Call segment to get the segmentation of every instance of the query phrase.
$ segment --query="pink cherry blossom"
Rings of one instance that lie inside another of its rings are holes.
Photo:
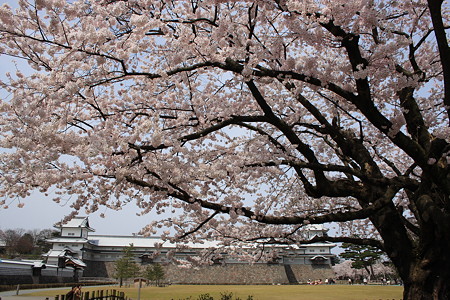
[[[5,4],[0,7],[0,52],[30,65],[31,69],[12,71],[0,85],[8,96],[0,102],[0,195],[6,199],[26,198],[34,189],[54,195],[57,202],[69,202],[73,210],[66,220],[80,213],[93,213],[106,207],[119,210],[125,205],[137,205],[143,214],[149,214],[149,225],[142,232],[150,234],[163,227],[176,235],[170,237],[188,242],[211,238],[218,239],[228,246],[250,241],[262,246],[270,242],[291,246],[318,241],[351,242],[379,247],[387,253],[405,283],[405,299],[449,297],[450,260],[449,161],[450,70],[448,37],[449,5],[438,0],[400,1],[267,1],[82,1],[40,0],[19,2],[17,11]],[[340,227],[327,235],[308,240],[302,232],[306,225],[338,223]],[[270,257],[261,246],[252,256],[236,250],[236,254],[251,260]]]

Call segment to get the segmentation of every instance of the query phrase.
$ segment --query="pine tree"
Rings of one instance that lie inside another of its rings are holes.
[[[133,244],[129,244],[131,245],[123,250],[123,256],[115,262],[115,278],[119,279],[120,281],[120,286],[122,286],[123,279],[126,279],[134,277],[138,274],[139,270],[139,267],[135,261],[134,258],[133,252],[134,248]]]
[[[380,259],[383,254],[383,252],[377,248],[370,246],[366,246],[358,245],[347,243],[343,243],[342,246],[345,250],[340,256],[344,259],[352,261],[352,268],[357,269],[365,269],[369,276],[369,278],[374,274],[372,266]]]
[[[164,275],[164,270],[162,266],[160,264],[156,263],[156,264],[147,266],[144,272],[144,277],[150,281],[155,281],[155,283],[157,286],[159,285],[161,280],[164,279],[165,273]]]

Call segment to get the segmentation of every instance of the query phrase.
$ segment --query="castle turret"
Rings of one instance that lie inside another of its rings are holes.
[[[71,266],[77,268],[83,268],[86,266],[83,261],[83,248],[88,242],[88,233],[96,231],[89,226],[88,217],[75,217],[65,224],[59,223],[53,227],[60,229],[60,237],[48,239],[47,242],[52,244],[52,249],[43,256],[46,258],[48,264],[54,264],[62,267]]]

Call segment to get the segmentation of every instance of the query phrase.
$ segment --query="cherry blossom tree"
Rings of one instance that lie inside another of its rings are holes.
[[[341,280],[347,280],[350,278],[354,278],[355,276],[355,269],[352,268],[352,262],[349,260],[344,260],[339,263],[333,266],[333,270],[337,278]]]
[[[156,211],[162,215],[147,227],[148,234],[156,227],[172,227],[176,239],[193,241],[208,238],[222,238],[224,246],[232,246],[235,240],[292,245],[318,241],[348,242],[378,247],[387,253],[405,284],[404,299],[448,299],[450,295],[450,176],[448,167],[450,98],[449,4],[441,0],[371,1],[314,0],[198,1],[100,0],[96,1],[18,0],[19,8],[14,11],[4,4],[0,9],[0,52],[26,62],[34,71],[29,74],[18,68],[1,87],[10,95],[1,102],[1,137],[0,192],[4,199],[27,197],[34,189],[55,196],[54,201],[70,201],[75,214],[84,209],[88,214],[104,206],[118,210],[127,203],[134,203],[145,213]],[[339,234],[307,239],[300,233],[306,224],[341,223]]]
[[[364,275],[362,271],[352,267],[352,260],[344,260],[339,263],[333,266],[332,268],[334,272],[336,277],[340,280],[344,280],[343,284],[347,284],[349,278],[354,280],[359,279]],[[384,263],[380,261],[373,265],[373,271],[374,278],[371,278],[371,282],[373,279],[386,283],[385,281],[390,280],[395,283],[398,278],[395,273],[395,271],[391,268],[389,263]]]

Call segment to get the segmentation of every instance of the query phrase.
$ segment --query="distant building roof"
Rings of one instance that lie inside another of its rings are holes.
[[[63,250],[51,250],[49,251],[45,254],[42,256],[55,257],[64,257],[65,253],[65,251]]]
[[[88,240],[85,238],[79,238],[61,237],[58,237],[54,238],[46,239],[46,242],[55,243],[71,243],[75,244],[80,243],[86,243]]]
[[[89,243],[96,246],[103,247],[123,247],[132,244],[137,248],[152,248],[156,247],[160,245],[164,248],[176,248],[177,244],[169,242],[157,237],[130,236],[120,236],[98,235],[89,235]],[[186,243],[188,244],[181,243],[178,245],[185,245],[190,248],[204,248],[219,247],[219,241],[206,241],[202,243]]]
[[[53,227],[60,228],[85,228],[89,230],[90,231],[94,232],[95,230],[89,226],[89,224],[88,217],[75,217],[71,219],[71,220],[64,224],[60,222],[60,223],[55,224],[55,226]]]
[[[66,266],[78,267],[85,268],[87,266],[82,260],[72,257],[66,257],[66,263],[65,261]]]
[[[328,231],[323,224],[310,224],[305,227],[305,229],[308,231]]]
[[[94,247],[113,248],[121,248],[129,246],[131,243],[136,248],[156,248],[175,249],[180,247],[184,247],[193,249],[222,248],[221,241],[217,240],[206,240],[202,242],[194,243],[186,243],[182,242],[176,243],[172,243],[159,237],[146,237],[137,235],[131,236],[97,235],[90,234],[84,238],[83,237],[67,236],[51,238],[45,241],[52,243],[69,244],[88,244]],[[88,217],[75,217],[65,224],[60,223],[54,226],[60,228],[86,228],[90,231],[96,231],[89,226]],[[284,248],[297,249],[313,247],[336,247],[334,243],[324,241],[312,244],[292,245],[288,246],[284,245],[273,245],[272,248]],[[310,224],[304,227],[306,230],[311,231],[315,234],[317,231],[326,232],[327,230],[323,224]],[[243,248],[251,248],[255,247],[255,244],[249,243],[240,245]],[[53,252],[51,256],[55,255]]]
[[[45,254],[42,256],[49,257],[64,257],[69,256],[72,254],[76,253],[74,250],[69,247],[65,247],[64,249],[60,250],[50,250]]]
[[[326,260],[327,258],[325,256],[321,255],[317,255],[312,257],[311,256],[310,260]]]
[[[133,247],[138,248],[154,248],[158,246],[162,248],[177,248],[177,246],[185,246],[188,248],[198,249],[209,248],[217,248],[221,247],[220,241],[216,240],[206,240],[200,243],[185,243],[181,242],[177,244],[161,239],[163,238],[158,237],[128,236],[95,235],[94,235],[89,235],[88,242],[90,244],[99,247],[124,247],[133,244]],[[291,245],[290,248],[296,249],[315,246],[332,247],[336,245],[327,241],[322,243],[306,244],[301,246],[295,245]],[[247,244],[243,243],[242,248],[251,248],[256,246],[250,243]],[[273,245],[273,247],[286,248],[286,245]]]
[[[302,246],[306,246],[323,247],[334,247],[337,245],[334,243],[325,241],[323,242],[317,242],[310,244],[302,244]]]
[[[0,263],[7,264],[17,265],[28,266],[36,267],[41,268],[46,265],[44,262],[40,261],[22,260],[1,259],[0,259]]]

